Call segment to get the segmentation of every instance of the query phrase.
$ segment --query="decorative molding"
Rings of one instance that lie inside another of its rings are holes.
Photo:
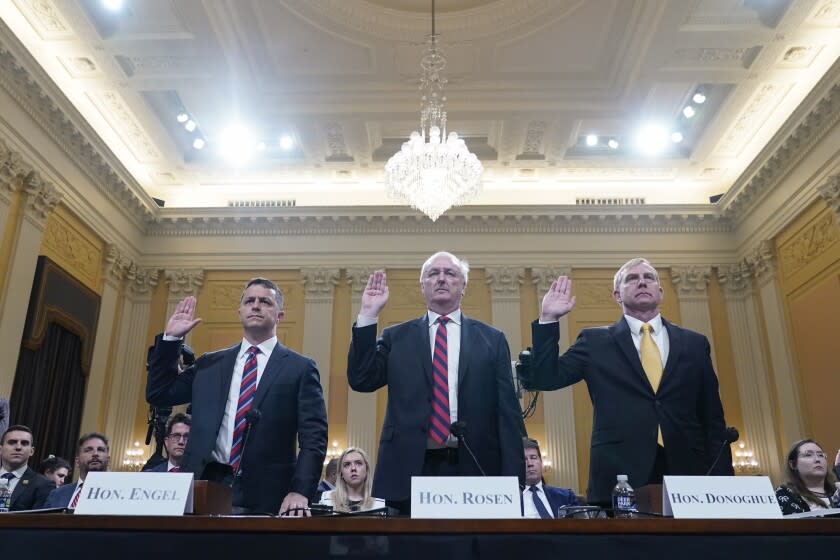
[[[154,203],[136,182],[104,143],[33,59],[6,25],[0,19],[0,85],[41,128],[90,179],[92,183],[107,197],[114,200],[115,206],[121,209],[127,217],[140,227],[154,216]],[[129,184],[122,177],[128,178]]]
[[[830,176],[824,184],[818,187],[818,191],[830,208],[832,208],[835,214],[839,225],[840,225],[840,174]]]
[[[752,289],[752,271],[750,266],[745,260],[740,262],[732,264],[717,266],[719,284],[724,288],[725,297],[743,297],[751,293]]]
[[[93,94],[88,94],[88,96],[129,148],[138,161],[145,163],[154,162],[161,159],[161,154],[135,117],[133,112],[127,105],[120,94],[115,91],[106,91]]]
[[[44,247],[51,249],[57,256],[62,267],[78,277],[89,287],[94,290],[98,289],[98,280],[101,267],[100,251],[98,247],[82,235],[63,220],[53,219],[47,221],[42,243]]]
[[[103,270],[106,281],[117,289],[124,285],[128,294],[134,299],[144,299],[150,297],[152,289],[158,284],[159,272],[157,268],[147,268],[138,266],[136,262],[122,254],[118,247],[114,244],[108,244],[105,248],[105,255],[103,261]]]
[[[571,273],[571,267],[562,266],[556,267],[531,267],[531,278],[534,285],[536,286],[538,301],[541,301],[543,296],[545,295],[551,286],[552,282],[562,275],[569,276]]]
[[[613,309],[618,305],[613,296],[612,285],[612,280],[600,280],[582,279],[575,282],[574,293],[578,307],[602,308]]]
[[[739,115],[727,133],[715,149],[715,154],[719,156],[734,156],[740,153],[748,143],[748,138],[752,136],[764,123],[768,114],[772,114],[771,106],[775,107],[784,97],[791,88],[791,84],[769,83],[764,83],[752,97],[747,105]]]
[[[485,281],[490,287],[493,298],[512,298],[519,299],[520,289],[524,279],[524,269],[517,267],[489,267],[485,269]]]
[[[24,216],[38,227],[42,229],[46,226],[47,219],[63,196],[53,184],[43,180],[38,172],[34,172],[27,176],[23,184],[23,190],[26,194],[24,208]]]
[[[128,293],[136,298],[146,298],[151,297],[152,290],[158,285],[159,273],[158,269],[150,268],[142,268],[132,263],[126,271],[125,277],[127,284],[127,289]]]
[[[169,289],[169,297],[179,299],[189,296],[197,296],[204,283],[204,270],[198,269],[168,269],[164,271],[165,281]]]
[[[840,240],[840,230],[837,226],[837,218],[829,213],[825,213],[808,227],[804,229],[781,247],[780,253],[781,263],[786,276],[790,276],[819,256]]]
[[[707,296],[707,291],[711,276],[711,267],[705,266],[690,266],[686,267],[671,267],[671,278],[680,298],[688,296]]]
[[[304,282],[305,296],[305,300],[331,298],[334,296],[334,288],[338,283],[340,276],[340,271],[336,268],[305,268],[300,271]]]
[[[749,253],[747,260],[755,278],[763,282],[775,277],[777,270],[775,247],[773,240],[763,240]]]
[[[374,272],[374,268],[346,268],[346,279],[351,288],[352,299],[359,300],[363,293],[370,275]]]

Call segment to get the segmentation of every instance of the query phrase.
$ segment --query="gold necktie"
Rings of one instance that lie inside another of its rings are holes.
[[[660,352],[651,334],[651,327],[647,322],[641,326],[640,341],[640,354],[642,366],[651,385],[655,393],[657,392],[660,384],[663,372],[663,367]],[[658,444],[664,446],[661,430],[658,426],[657,440]]]

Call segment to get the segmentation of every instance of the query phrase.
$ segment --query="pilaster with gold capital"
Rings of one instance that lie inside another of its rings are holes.
[[[329,389],[332,337],[332,317],[335,289],[340,277],[340,271],[336,268],[304,268],[301,272],[304,284],[305,299],[303,353],[315,359],[319,369],[325,402],[328,406],[329,400]]]
[[[520,288],[524,279],[524,268],[506,267],[489,267],[485,269],[485,281],[490,287],[493,325],[504,332],[511,350],[511,354],[515,356],[523,348],[522,343],[520,312]]]
[[[378,449],[375,436],[376,432],[376,416],[377,410],[376,393],[361,393],[349,389],[348,394],[347,427],[347,447],[356,446],[366,450],[374,462]],[[351,288],[351,316],[354,321],[361,306],[361,298],[373,268],[347,268],[346,273],[346,278]]]
[[[671,267],[671,277],[677,294],[683,326],[696,331],[706,336],[709,340],[713,340],[713,334],[708,295],[708,287],[711,277],[711,266],[683,266],[681,267]],[[712,345],[712,363],[716,365],[715,349]]]
[[[840,174],[834,174],[836,175],[829,176],[825,183],[819,186],[818,190],[821,196],[834,211],[839,226],[840,224]]]

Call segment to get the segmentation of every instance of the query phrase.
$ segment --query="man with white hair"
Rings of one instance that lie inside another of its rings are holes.
[[[388,404],[382,430],[372,493],[403,513],[408,513],[411,476],[447,476],[502,475],[524,476],[524,461],[521,444],[525,429],[513,384],[509,346],[502,331],[462,314],[461,303],[468,281],[469,265],[451,253],[440,252],[431,256],[421,268],[420,287],[428,309],[421,317],[385,328],[377,341],[377,319],[389,296],[385,271],[379,270],[371,274],[362,297],[360,312],[353,329],[347,370],[350,387],[359,392],[373,392],[384,386],[388,386]],[[452,424],[457,421],[465,430],[464,439],[475,455],[474,460],[453,433]]]
[[[617,474],[627,474],[633,487],[662,482],[663,475],[703,475],[711,469],[713,474],[732,475],[731,456],[726,442],[725,425],[717,378],[710,357],[710,344],[705,336],[673,324],[662,318],[659,308],[664,293],[657,270],[645,259],[637,258],[626,262],[614,276],[613,297],[623,310],[623,317],[610,326],[583,329],[575,342],[562,356],[558,355],[559,319],[575,306],[571,280],[563,275],[554,281],[542,301],[540,319],[532,324],[532,365],[524,385],[530,389],[555,390],[585,379],[594,409],[591,442],[588,498],[589,503],[608,504]]]

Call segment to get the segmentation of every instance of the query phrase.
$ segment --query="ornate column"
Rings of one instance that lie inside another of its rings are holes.
[[[524,276],[524,268],[493,267],[485,269],[486,281],[491,289],[491,298],[493,325],[503,331],[508,341],[512,356],[516,356],[523,348],[522,344],[520,310],[520,289]]]
[[[329,383],[331,356],[332,334],[332,316],[334,297],[334,289],[339,279],[339,269],[306,268],[302,270],[305,293],[304,322],[303,353],[315,359],[318,365],[325,402],[328,407],[329,399]]]
[[[761,337],[758,331],[759,319],[752,283],[752,272],[746,261],[735,264],[722,266],[718,270],[719,279],[724,291],[733,349],[733,353],[744,424],[742,438],[754,451],[762,472],[769,474],[776,481],[781,481],[780,459],[781,455],[776,442],[774,412],[770,389],[771,380],[767,374],[767,367],[764,357]]]
[[[20,186],[20,180],[32,171],[24,164],[17,153],[9,148],[7,144],[0,139],[0,234],[5,230],[5,226],[9,217],[10,208],[13,200],[13,196]]]
[[[375,462],[378,449],[376,438],[376,427],[377,405],[376,393],[362,393],[349,389],[348,394],[347,423],[347,446],[361,447],[367,451],[373,462]],[[355,320],[361,305],[361,298],[369,277],[374,269],[364,269],[352,268],[346,270],[347,279],[351,287],[351,316]]]
[[[760,293],[769,346],[769,358],[773,368],[775,387],[781,414],[782,442],[788,445],[807,436],[804,423],[796,371],[791,353],[791,338],[787,332],[782,299],[777,280],[778,274],[774,243],[768,239],[761,242],[752,254],[750,260]]]
[[[830,207],[834,210],[838,225],[840,227],[840,174],[830,176],[827,180],[826,183],[818,187],[820,194],[826,201],[829,207]]]
[[[201,269],[166,269],[164,272],[165,281],[168,287],[167,308],[165,322],[172,315],[178,302],[189,296],[198,296],[204,281],[204,271]],[[192,333],[188,333],[185,337],[185,343],[189,344]],[[165,325],[160,325],[160,331],[165,330]]]
[[[111,464],[114,471],[121,468],[126,448],[132,443],[132,437],[135,424],[138,399],[145,387],[146,338],[149,318],[152,292],[158,281],[158,269],[140,269],[133,262],[124,264],[124,295],[119,312],[119,319],[115,325],[116,338],[112,356],[112,375],[105,398],[107,403],[104,425],[105,433],[111,439]]]
[[[35,272],[41,243],[48,217],[62,197],[58,190],[50,183],[43,181],[37,172],[31,171],[25,176],[16,175],[10,182],[15,191],[20,190],[20,217],[15,237],[12,241],[2,294],[0,294],[0,356],[3,356],[4,367],[0,372],[0,395],[9,395],[11,391]],[[11,190],[8,185],[2,189],[7,193]]]
[[[711,267],[705,266],[690,266],[686,267],[671,267],[671,274],[677,293],[683,326],[705,335],[709,340],[713,340],[712,334],[712,328],[707,289],[711,274]],[[712,362],[717,366],[713,344],[711,352]]]
[[[542,449],[553,462],[555,473],[555,485],[577,489],[579,485],[576,443],[574,402],[572,386],[561,389],[543,393],[546,441],[541,443]],[[538,318],[542,298],[550,287],[552,282],[560,275],[570,275],[571,269],[566,267],[534,267],[530,273],[537,290],[537,308],[535,312]],[[559,320],[560,331],[559,350],[563,351],[568,347],[569,333],[568,319],[566,315]]]

